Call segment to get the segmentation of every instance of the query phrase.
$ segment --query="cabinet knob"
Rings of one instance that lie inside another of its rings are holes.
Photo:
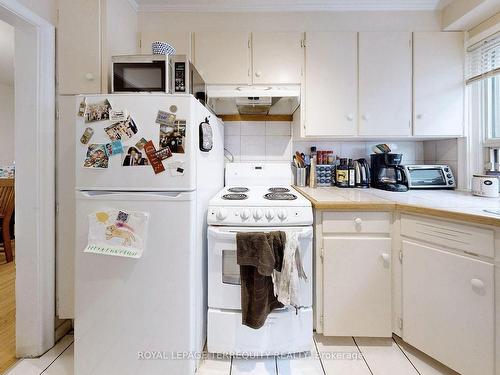
[[[86,73],[85,75],[85,79],[88,81],[93,81],[94,79],[94,75],[91,73]]]
[[[477,278],[474,278],[470,280],[470,282],[472,287],[475,291],[480,292],[484,291],[485,287],[485,285],[483,281]]]
[[[361,225],[362,223],[362,219],[358,217],[359,218],[355,218],[354,221],[356,225]]]
[[[348,114],[346,117],[347,120],[349,121],[353,121],[354,119],[354,115],[352,114]]]
[[[417,114],[416,118],[420,120],[421,119],[425,116],[422,114]]]
[[[256,77],[261,77],[262,76],[262,72],[260,71],[256,71],[255,74]]]
[[[368,121],[370,118],[370,116],[366,114],[364,114],[363,113],[362,118],[364,121]]]
[[[387,253],[382,253],[381,256],[382,259],[385,264],[390,264],[390,255]]]

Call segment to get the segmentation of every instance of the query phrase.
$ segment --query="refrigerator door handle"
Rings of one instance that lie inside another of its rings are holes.
[[[172,201],[186,201],[193,200],[195,196],[195,191],[185,192],[122,192],[100,191],[76,191],[77,199],[88,199],[107,200],[111,201],[116,200],[130,200],[165,201],[171,200]]]

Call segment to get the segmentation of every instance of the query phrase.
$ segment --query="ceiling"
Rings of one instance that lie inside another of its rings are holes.
[[[0,84],[8,85],[13,87],[14,81],[14,28],[10,25],[0,20]]]
[[[139,10],[144,11],[197,11],[212,12],[263,11],[430,11],[440,9],[453,0],[128,0],[137,2]]]

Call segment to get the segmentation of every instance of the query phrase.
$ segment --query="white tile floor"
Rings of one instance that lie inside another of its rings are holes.
[[[197,375],[331,375],[458,375],[458,374],[415,349],[404,343],[397,336],[393,339],[383,339],[340,337],[325,337],[317,334],[311,345],[311,354],[303,355],[298,358],[268,358],[249,360],[238,358],[223,360],[208,359],[204,361]],[[67,335],[56,346],[40,358],[20,360],[6,375],[73,375],[73,335]]]

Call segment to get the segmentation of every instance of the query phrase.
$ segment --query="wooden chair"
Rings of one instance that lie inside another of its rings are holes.
[[[7,262],[13,261],[13,255],[11,239],[10,232],[10,223],[14,210],[15,201],[14,200],[14,179],[0,179],[0,225],[2,232],[3,243],[4,247],[3,251],[5,252]]]

